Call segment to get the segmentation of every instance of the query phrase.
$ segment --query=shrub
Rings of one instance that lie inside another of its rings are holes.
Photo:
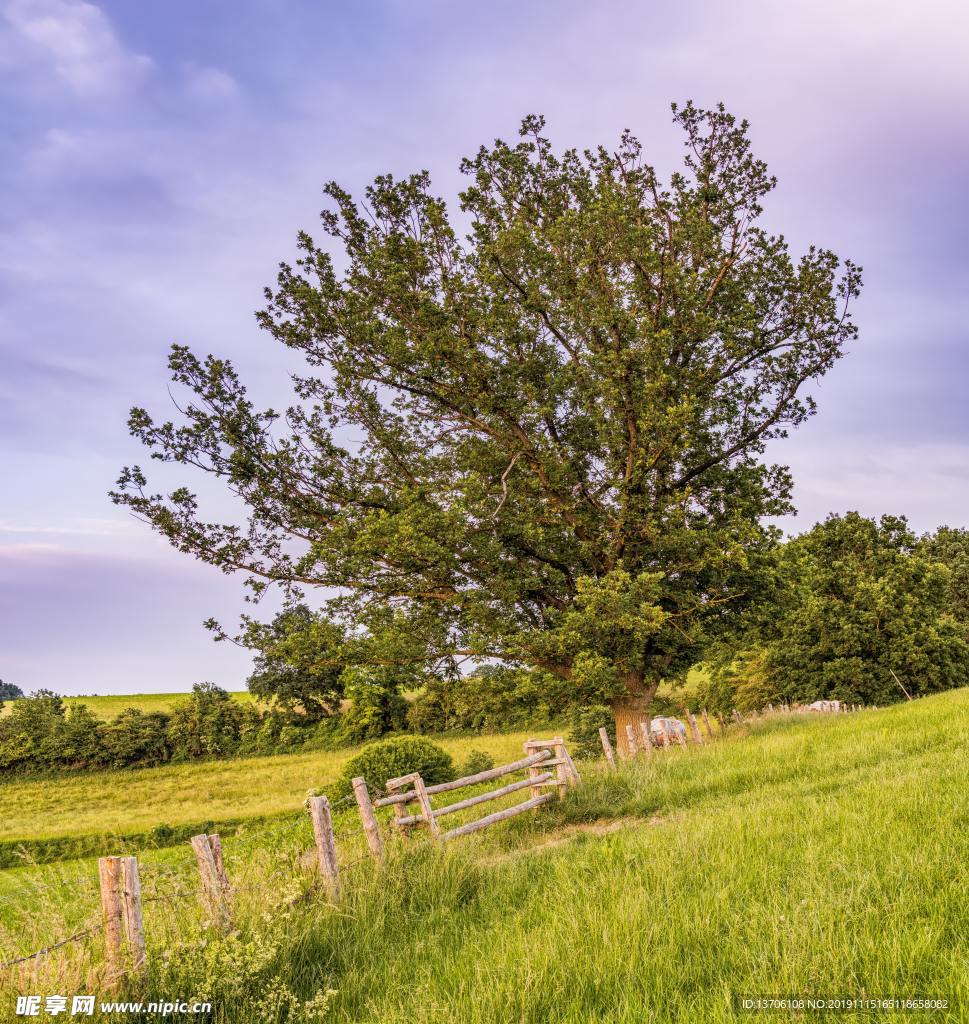
[[[100,763],[112,767],[122,767],[133,764],[156,765],[166,762],[170,754],[167,737],[169,716],[162,712],[145,713],[133,706],[122,710],[113,721],[101,724],[97,732],[101,745]]]
[[[335,788],[335,797],[340,798],[352,792],[351,779],[362,775],[366,780],[371,793],[381,792],[385,782],[389,779],[413,772],[419,772],[427,785],[448,781],[455,778],[452,758],[445,750],[423,737],[406,736],[384,740],[368,745],[345,765],[342,775]]]
[[[447,679],[437,678],[430,680],[408,709],[407,724],[415,732],[430,733],[454,730],[486,731],[528,727],[547,722],[563,712],[574,695],[566,684],[545,673],[524,669],[513,669],[497,666],[485,666],[470,675]]]
[[[228,756],[238,751],[245,715],[243,708],[226,691],[211,683],[205,682],[193,685],[193,691],[188,700],[179,703],[172,709],[168,733],[174,761]]]
[[[476,750],[472,750],[466,759],[459,768],[458,773],[458,777],[470,776],[493,768],[495,764],[494,760],[487,752]]]
[[[345,742],[354,743],[378,738],[394,731],[403,730],[406,726],[407,703],[399,691],[399,684],[394,680],[364,668],[353,667],[344,671],[345,694],[349,704],[340,719],[339,734]]]
[[[581,758],[597,758],[603,755],[599,729],[604,726],[609,733],[611,742],[616,745],[614,717],[610,708],[605,705],[593,705],[588,707],[577,709],[573,714],[570,723],[571,727],[569,735],[570,749],[574,756]]]

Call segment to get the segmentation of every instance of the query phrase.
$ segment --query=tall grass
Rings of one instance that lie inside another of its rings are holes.
[[[777,717],[705,749],[671,750],[607,776],[599,767],[584,766],[584,784],[562,804],[437,850],[421,839],[393,844],[389,864],[380,871],[365,859],[345,868],[345,896],[337,906],[325,901],[298,860],[310,836],[295,829],[281,841],[239,836],[251,849],[226,847],[230,871],[241,880],[234,934],[221,938],[207,931],[193,899],[148,904],[145,913],[151,958],[145,998],[202,997],[213,1000],[216,1020],[241,1024],[318,1020],[382,1022],[611,1022],[724,1022],[751,1018],[733,1003],[738,995],[944,996],[951,1008],[934,1014],[829,1012],[822,1020],[969,1020],[969,692],[960,691],[883,711],[809,719]],[[21,991],[44,991],[55,957],[18,981]],[[341,840],[345,864],[357,860],[353,837]],[[79,956],[72,977],[54,977],[61,984],[85,982]],[[171,874],[179,887],[192,876]]]

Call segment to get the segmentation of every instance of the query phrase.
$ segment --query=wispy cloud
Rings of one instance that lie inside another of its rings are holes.
[[[7,0],[1,11],[10,29],[6,45],[20,48],[21,60],[47,68],[72,91],[85,97],[121,94],[138,86],[152,70],[153,63],[148,56],[129,51],[122,45],[101,9],[82,0]]]

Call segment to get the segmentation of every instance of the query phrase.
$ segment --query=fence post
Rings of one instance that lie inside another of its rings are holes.
[[[370,798],[365,779],[361,776],[353,779],[351,783],[360,814],[369,851],[374,858],[379,861],[383,860],[384,850],[378,822]]]
[[[686,711],[687,716],[692,736],[695,744],[702,745],[703,741],[698,727],[696,719],[692,713],[688,710]]]
[[[722,733],[726,728],[726,722],[723,713],[718,711],[716,712],[716,716],[720,725]]]
[[[629,759],[634,759],[637,753],[638,749],[635,732],[633,725],[627,723],[625,726],[625,731],[627,739],[627,746]]]
[[[703,708],[701,713],[705,728],[710,739],[714,740],[714,733],[708,716],[707,709]]]
[[[120,857],[121,877],[121,893],[122,909],[131,970],[138,975],[143,975],[146,967],[146,954],[142,912],[140,879],[137,860],[135,856]]]
[[[421,808],[422,814],[428,826],[432,839],[436,839],[439,834],[439,827],[434,815],[429,795],[422,777],[416,773],[413,782],[418,802]]]
[[[340,885],[338,859],[329,801],[325,795],[310,797],[309,808],[312,822],[320,872],[324,879],[332,899],[337,900],[340,895]]]
[[[565,759],[570,775],[571,785],[578,786],[581,782],[581,777],[567,748],[563,741],[561,749],[562,753],[561,756]]]
[[[653,748],[650,733],[650,721],[648,715],[640,724],[641,743],[649,759],[653,758]]]
[[[201,893],[203,905],[213,921],[222,931],[228,931],[231,921],[228,900],[229,888],[222,861],[221,842],[219,835],[201,834],[191,838],[191,845],[196,857],[201,881]]]
[[[98,867],[101,902],[104,921],[105,947],[105,959],[107,967],[107,986],[110,991],[115,991],[122,972],[122,950],[121,945],[122,923],[122,907],[119,893],[120,857],[110,856],[98,859]]]
[[[732,714],[735,720],[739,724],[743,724],[744,720],[741,714],[737,709],[733,709]]]
[[[599,735],[605,757],[611,769],[616,770],[616,763],[613,750],[606,727],[599,727]]]
[[[558,784],[558,792],[560,800],[564,799],[568,788],[571,783],[571,778],[568,763],[568,756],[565,749],[564,741],[555,745],[554,750],[556,759],[560,761],[556,768],[556,777]]]

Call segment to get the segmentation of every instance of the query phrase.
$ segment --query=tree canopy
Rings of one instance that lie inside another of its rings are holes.
[[[861,285],[860,268],[819,247],[793,258],[783,237],[760,227],[761,204],[776,182],[751,151],[746,121],[689,104],[672,110],[686,142],[684,165],[664,182],[628,131],[615,147],[556,153],[538,116],[524,119],[517,144],[498,141],[461,163],[469,182],[459,201],[463,237],[425,171],[400,180],[381,175],[358,201],[336,183],[326,185],[325,246],[301,232],[296,266],[284,263],[257,320],[277,341],[304,357],[307,370],[293,376],[294,402],[284,413],[257,407],[230,362],[175,346],[169,359],[173,381],[189,394],[178,423],[157,421],[142,408],[132,410],[129,429],[159,458],[217,478],[245,504],[243,521],[209,522],[190,487],[153,494],[140,466],[124,469],[115,496],[181,549],[227,572],[243,572],[255,596],[277,583],[295,600],[308,588],[322,588],[324,609],[372,664],[436,664],[463,657],[532,665],[571,682],[582,701],[607,701],[621,717],[644,711],[661,679],[683,671],[763,587],[773,533],[762,520],[791,510],[787,468],[765,462],[765,447],[816,411],[806,386],[828,372],[857,332],[849,308]]]
[[[953,572],[920,545],[903,517],[885,516],[876,521],[853,513],[831,517],[785,545],[780,559],[789,584],[787,601],[774,614],[760,669],[773,692],[798,701],[828,698],[871,704],[884,704],[961,685],[969,675],[967,624],[952,613],[950,594]]]

